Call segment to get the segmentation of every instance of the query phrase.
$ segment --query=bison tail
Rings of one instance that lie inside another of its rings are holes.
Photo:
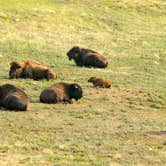
[[[108,62],[107,61],[104,65],[104,68],[108,66]]]
[[[96,66],[97,67],[102,68],[106,68],[108,66],[108,62],[107,61],[105,62],[100,61]]]
[[[110,90],[112,87],[111,83],[109,86]]]

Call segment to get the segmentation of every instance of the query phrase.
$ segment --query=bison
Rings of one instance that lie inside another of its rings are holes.
[[[99,53],[95,51],[83,48],[77,47],[79,46],[74,46],[74,47],[70,49],[67,53],[67,55],[69,59],[70,60],[74,60],[77,66],[82,66],[80,67],[84,66],[100,68],[104,68],[107,67],[108,63],[107,59],[102,55]]]
[[[75,83],[68,83],[64,82],[60,82],[48,87],[41,92],[40,97],[40,101],[43,103],[70,103],[71,105],[73,97],[76,101],[78,100],[83,96],[83,92],[81,86]]]
[[[10,63],[10,65],[9,78],[13,79],[14,78],[30,78],[35,80],[48,79],[46,80],[54,79],[56,78],[56,74],[51,70],[47,67],[35,61],[29,60],[25,60],[21,61],[14,61]]]
[[[29,103],[28,97],[26,93],[20,89],[14,86],[14,85],[9,84],[5,84],[0,86],[0,106],[1,106],[9,110],[24,111],[26,111]]]
[[[95,88],[96,87],[109,88],[113,87],[112,86],[111,82],[109,80],[105,80],[105,79],[95,77],[91,77],[88,81],[88,82],[92,82]]]

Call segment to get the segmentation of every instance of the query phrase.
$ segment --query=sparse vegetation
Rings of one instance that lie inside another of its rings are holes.
[[[147,133],[149,131],[155,131],[166,130],[166,12],[166,0],[93,0],[76,1],[72,0],[0,0],[0,84],[9,83],[17,86],[23,89],[29,96],[31,102],[30,107],[28,112],[12,112],[4,111],[1,107],[0,116],[0,165],[30,165],[35,166],[72,165],[95,165],[116,165],[164,165],[166,162],[166,135],[155,136]],[[71,105],[66,105],[60,104],[50,105],[39,103],[39,96],[42,89],[60,81],[66,81],[79,83],[83,87],[84,93],[84,97]],[[9,63],[14,60],[22,60],[29,59],[35,60],[53,69],[58,75],[58,79],[48,81],[44,80],[38,81],[27,79],[12,80],[8,79]],[[78,67],[73,62],[68,60],[66,53],[73,45],[78,45],[82,47],[93,49],[105,55],[109,62],[109,66],[105,69],[86,68]],[[102,77],[111,81],[113,89],[100,89],[94,88],[86,81],[92,76]]]

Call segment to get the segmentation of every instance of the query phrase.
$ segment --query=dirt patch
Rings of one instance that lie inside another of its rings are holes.
[[[166,130],[162,130],[164,131],[148,131],[146,134],[150,135],[149,136],[157,138],[162,140],[166,140]]]
[[[126,99],[127,100],[131,98],[134,99],[146,99],[144,100],[148,99],[148,95],[142,92],[136,90],[130,89],[115,88],[113,89],[112,90],[112,97],[116,98],[120,100],[122,99]]]
[[[94,107],[94,102],[95,104],[96,102],[95,107],[99,107],[105,110],[116,108],[116,110],[126,110],[130,108],[132,108],[132,110],[139,109],[149,108],[149,97],[147,93],[137,90],[133,89],[129,89],[114,87],[112,89],[96,88],[95,88],[91,85],[90,87],[86,88],[85,87],[83,100],[85,100],[86,105],[88,104],[93,107]],[[92,101],[93,99],[93,103],[92,105]]]

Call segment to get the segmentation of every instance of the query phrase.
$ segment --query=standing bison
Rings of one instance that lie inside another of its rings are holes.
[[[47,67],[37,62],[29,60],[24,60],[22,61],[14,61],[10,63],[10,67],[9,76],[11,79],[14,78],[30,78],[36,80],[46,79],[48,80],[57,78],[56,77],[56,75]]]
[[[10,84],[5,84],[1,86],[0,87],[0,106],[1,106],[9,110],[24,111],[26,111],[28,106],[29,100],[28,102],[28,98],[25,92],[24,92],[20,89]]]
[[[69,59],[70,60],[74,60],[77,66],[85,66],[92,67],[103,68],[107,67],[108,63],[107,59],[102,55],[97,52],[96,52],[92,50],[81,48],[77,46],[74,46],[74,47],[70,49],[67,53],[67,55]]]
[[[44,103],[72,103],[72,102],[73,97],[76,101],[82,97],[83,95],[82,89],[80,85],[73,83],[60,82],[48,87],[41,92],[40,97],[40,101]]]

